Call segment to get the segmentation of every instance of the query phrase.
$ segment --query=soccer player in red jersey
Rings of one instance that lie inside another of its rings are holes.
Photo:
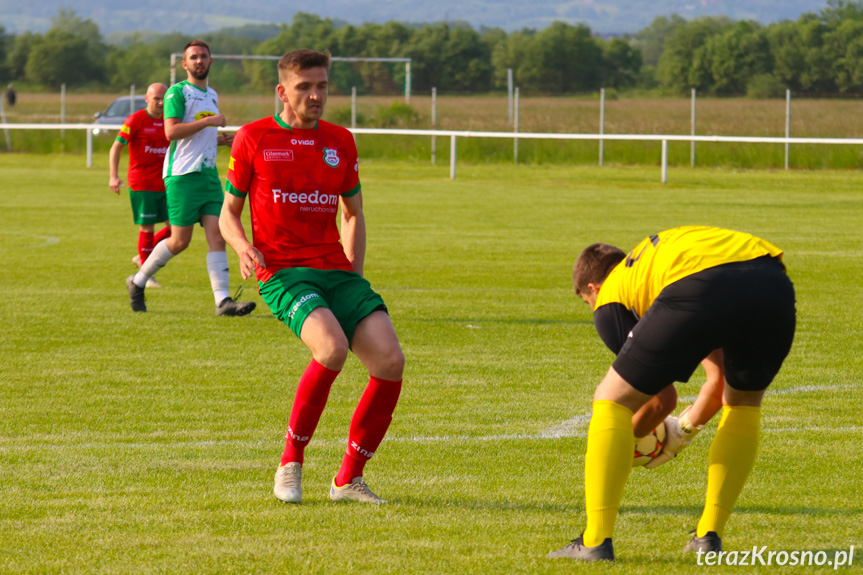
[[[129,145],[129,166],[127,175],[134,222],[139,225],[138,254],[132,261],[139,267],[147,260],[155,244],[171,235],[171,230],[168,220],[165,186],[162,177],[162,167],[169,143],[165,136],[163,119],[164,97],[167,87],[159,82],[149,86],[145,96],[146,108],[130,115],[125,121],[109,153],[109,164],[110,168],[109,187],[118,196],[123,183],[119,175],[119,165],[122,148]],[[159,222],[165,222],[165,227],[156,234],[154,225]],[[154,278],[150,278],[147,287],[160,287]]]
[[[363,277],[366,236],[356,147],[350,131],[321,120],[327,98],[329,54],[299,49],[280,59],[278,94],[284,104],[282,112],[242,127],[235,137],[227,175],[226,194],[220,218],[221,233],[239,256],[242,278],[256,275],[262,297],[276,317],[285,322],[310,350],[313,357],[298,383],[286,436],[286,444],[275,479],[274,494],[284,502],[301,503],[303,451],[313,435],[333,383],[352,350],[369,371],[370,380],[351,421],[346,452],[340,468],[330,485],[330,499],[384,503],[363,480],[363,468],[383,440],[400,394],[405,359],[383,300]],[[247,197],[250,202],[253,243],[248,242],[240,217]],[[336,223],[341,208],[341,233]]]

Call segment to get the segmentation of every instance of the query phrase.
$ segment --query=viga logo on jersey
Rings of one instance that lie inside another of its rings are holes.
[[[284,192],[280,189],[272,189],[274,203],[287,203],[317,205],[328,206],[337,206],[339,196],[336,194],[323,194],[316,190],[311,193]]]
[[[194,117],[196,121],[206,117],[215,116],[216,114],[215,112],[207,111],[202,111],[197,113]]]

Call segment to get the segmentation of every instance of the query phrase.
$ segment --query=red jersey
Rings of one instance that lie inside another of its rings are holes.
[[[150,116],[145,109],[134,113],[127,118],[116,139],[125,145],[129,145],[129,153],[128,186],[135,191],[146,191],[165,192],[162,176],[162,168],[169,144],[164,131],[164,121]]]
[[[262,253],[267,268],[256,271],[257,278],[264,283],[280,269],[301,267],[354,271],[341,245],[337,222],[340,196],[350,197],[360,191],[357,150],[352,135],[347,129],[320,120],[314,129],[292,129],[276,115],[243,126],[235,135],[228,169],[226,191],[240,197],[249,196],[254,247]]]

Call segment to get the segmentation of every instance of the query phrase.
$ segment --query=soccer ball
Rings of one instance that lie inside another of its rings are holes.
[[[649,434],[643,438],[639,439],[636,443],[634,451],[634,456],[632,464],[633,467],[644,466],[661,453],[666,441],[666,434],[665,423],[663,422]]]

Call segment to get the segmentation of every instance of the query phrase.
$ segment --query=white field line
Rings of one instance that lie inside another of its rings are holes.
[[[575,416],[557,425],[545,429],[533,434],[503,434],[482,436],[460,435],[386,437],[384,442],[415,443],[462,443],[525,440],[553,440],[567,438],[582,438],[587,436],[587,426],[590,420],[590,413]],[[256,441],[213,441],[205,441],[128,443],[122,442],[108,443],[70,444],[0,445],[0,452],[39,449],[85,449],[110,450],[180,448],[231,447],[255,448],[272,446],[275,442],[262,440]],[[814,426],[768,427],[762,428],[763,433],[836,432],[847,433],[863,433],[863,426]],[[822,386],[806,385],[788,389],[768,390],[767,395],[782,395],[830,390],[860,389],[860,385],[846,384]],[[319,447],[329,447],[345,444],[344,440],[312,438],[312,445]],[[684,402],[693,401],[695,396],[680,398]]]
[[[42,241],[29,245],[17,245],[4,248],[0,248],[0,251],[6,251],[10,249],[32,249],[56,244],[60,242],[60,239],[52,236],[34,234],[26,232],[6,231],[0,230],[0,233],[35,238]]]

